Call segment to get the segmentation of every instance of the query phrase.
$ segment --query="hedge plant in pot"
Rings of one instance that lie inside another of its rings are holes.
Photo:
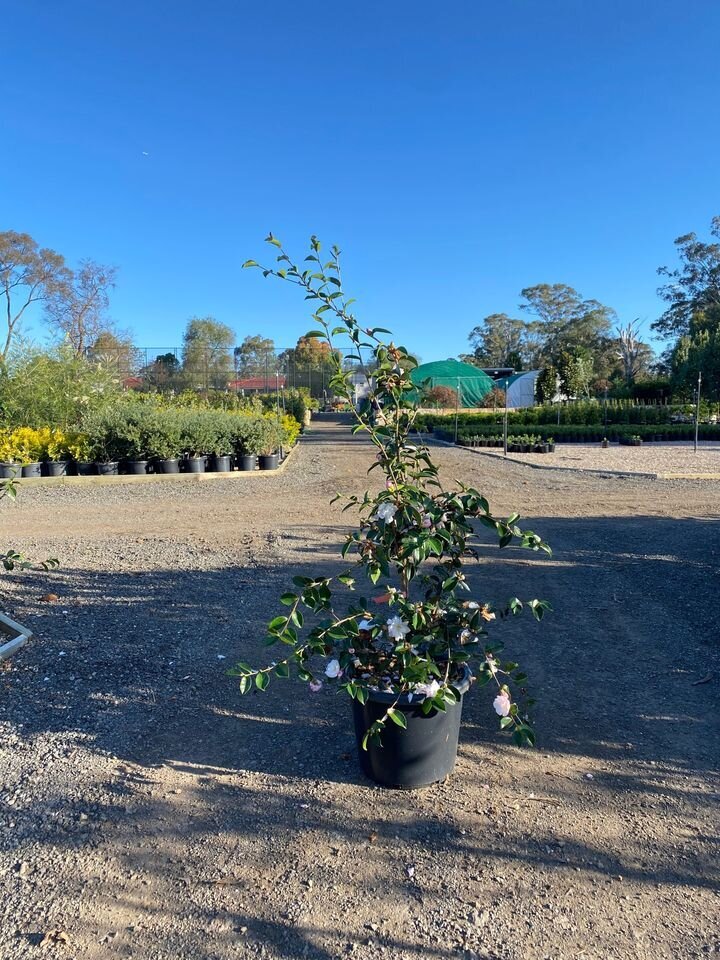
[[[182,451],[182,438],[180,425],[174,411],[168,410],[155,410],[148,416],[146,424],[146,443],[148,455],[153,461],[155,471],[162,474],[179,474],[179,458]]]
[[[294,577],[295,589],[280,596],[286,610],[268,623],[268,643],[282,643],[282,653],[268,666],[257,668],[241,661],[230,673],[239,677],[240,692],[266,689],[272,677],[287,677],[292,669],[319,696],[324,685],[337,685],[352,698],[355,728],[363,772],[385,786],[414,788],[441,780],[451,772],[455,761],[462,702],[471,685],[490,685],[501,728],[512,733],[517,744],[533,744],[534,735],[527,711],[526,678],[516,663],[502,660],[503,641],[490,636],[488,628],[499,618],[519,613],[524,604],[515,597],[496,611],[486,597],[470,597],[463,560],[475,554],[476,524],[498,536],[500,548],[514,542],[528,549],[550,551],[538,535],[518,528],[518,515],[503,519],[494,516],[481,492],[463,485],[445,490],[429,451],[409,438],[417,412],[409,372],[417,363],[404,349],[379,338],[386,330],[360,328],[341,289],[337,249],[322,266],[319,241],[312,238],[309,269],[295,266],[280,247],[278,267],[265,268],[265,273],[298,285],[318,305],[313,317],[318,327],[306,336],[326,340],[334,357],[337,336],[349,339],[353,355],[362,362],[361,348],[372,348],[373,403],[366,414],[358,410],[355,431],[365,431],[376,448],[370,468],[383,474],[381,489],[348,498],[345,509],[358,510],[358,525],[348,535],[341,554],[355,557],[357,570],[367,581],[368,595],[355,598],[356,576],[350,569],[334,577]],[[349,375],[338,363],[330,385],[336,396],[352,397]],[[549,607],[546,602],[532,599],[528,605],[538,620]],[[383,417],[373,417],[372,409],[382,409]]]
[[[211,455],[209,467],[213,472],[230,472],[232,468],[232,454],[234,443],[233,430],[234,422],[237,418],[231,414],[221,411],[216,411],[213,416],[213,426],[212,437],[209,438],[206,452]]]
[[[46,469],[49,477],[61,477],[67,475],[72,461],[72,457],[69,448],[72,437],[60,429],[53,429],[46,447]]]
[[[260,470],[268,470],[277,469],[279,462],[279,451],[282,441],[282,427],[276,417],[271,415],[263,417],[264,423],[258,451],[258,464]]]
[[[47,448],[50,437],[50,431],[47,427],[39,430],[26,427],[22,427],[13,431],[10,440],[14,453],[14,459],[22,464],[22,478],[39,478],[42,474],[42,466],[47,454]]]
[[[257,452],[261,445],[264,427],[264,419],[260,416],[248,416],[237,419],[234,431],[233,442],[237,466],[240,471],[253,471],[257,469]]]
[[[207,415],[208,411],[194,410],[187,410],[184,415],[181,422],[181,429],[182,447],[185,454],[182,464],[183,469],[190,473],[204,473],[206,468],[206,454],[209,446],[213,440],[213,435],[209,425]]]
[[[0,432],[0,480],[12,480],[21,475],[22,469],[22,464],[17,460],[15,446],[12,441],[12,431],[5,429]]]

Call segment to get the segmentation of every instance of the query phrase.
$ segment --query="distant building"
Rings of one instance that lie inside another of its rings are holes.
[[[540,372],[539,370],[518,373],[498,380],[497,385],[505,390],[507,408],[521,408],[534,406],[536,402],[535,395],[535,385]]]
[[[227,388],[235,392],[254,393],[274,392],[278,389],[285,389],[286,385],[286,379],[284,375],[277,377],[263,376],[257,377],[242,378],[230,381]]]

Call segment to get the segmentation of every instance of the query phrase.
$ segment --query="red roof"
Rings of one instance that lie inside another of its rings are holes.
[[[228,388],[236,390],[242,389],[249,390],[271,390],[277,387],[285,388],[285,377],[281,376],[278,378],[267,376],[269,377],[254,377],[234,380],[229,383]]]

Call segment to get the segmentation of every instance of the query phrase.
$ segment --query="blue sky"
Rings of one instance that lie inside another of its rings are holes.
[[[0,229],[24,230],[73,261],[85,256],[120,267],[112,314],[144,346],[174,346],[188,316],[212,314],[243,336],[260,332],[286,347],[310,326],[301,297],[239,264],[264,253],[262,239],[271,229],[300,255],[311,232],[344,249],[346,284],[367,324],[388,326],[426,361],[466,351],[468,331],[490,312],[516,313],[521,287],[561,281],[616,308],[622,319],[653,320],[659,313],[657,266],[675,262],[672,240],[691,229],[705,236],[711,216],[720,213],[720,72],[717,65],[720,5],[713,0],[600,0],[392,2],[252,4],[227,0],[100,3],[95,0],[24,0],[4,9],[3,119],[0,158]]]

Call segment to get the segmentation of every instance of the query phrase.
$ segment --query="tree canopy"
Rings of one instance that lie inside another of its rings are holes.
[[[69,344],[77,355],[82,354],[103,332],[112,331],[112,322],[109,317],[109,292],[114,288],[117,269],[88,259],[81,261],[78,270],[69,274],[67,281],[59,286],[54,295],[46,303],[46,317]]]
[[[233,374],[233,361],[232,354],[236,336],[230,327],[218,321],[213,316],[189,318],[183,337],[183,374],[188,386],[202,390],[226,388]]]
[[[13,231],[0,232],[0,293],[5,302],[3,312],[6,319],[5,339],[0,352],[0,360],[6,361],[15,335],[27,310],[35,303],[47,303],[66,292],[71,282],[72,276],[62,256],[50,248],[41,248],[30,235]]]

